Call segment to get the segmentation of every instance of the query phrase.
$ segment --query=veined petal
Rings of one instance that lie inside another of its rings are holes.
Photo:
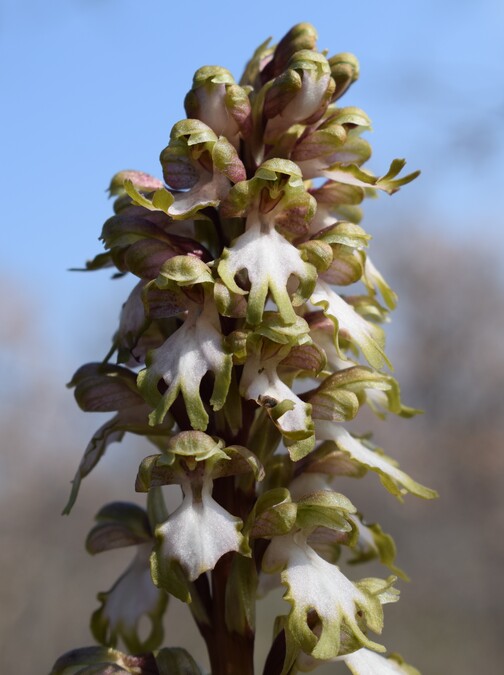
[[[325,315],[332,319],[336,326],[336,340],[340,332],[353,343],[360,348],[365,357],[373,367],[379,369],[385,364],[391,366],[384,352],[384,338],[382,329],[378,326],[369,322],[357,313],[354,308],[329,287],[327,283],[319,279],[311,298],[313,304],[322,306]]]
[[[162,555],[169,559],[176,559],[188,575],[189,580],[193,581],[206,571],[212,569],[220,558],[227,552],[240,550],[243,545],[243,537],[240,532],[243,522],[222,508],[211,496],[212,480],[207,477],[204,481],[199,495],[193,494],[191,481],[189,480],[182,484],[184,499],[181,505],[171,515],[166,522],[156,527],[156,538],[160,540],[161,544],[157,555]]]

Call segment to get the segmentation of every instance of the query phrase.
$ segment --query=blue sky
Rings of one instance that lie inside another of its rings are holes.
[[[352,51],[361,62],[361,77],[341,103],[363,107],[374,122],[372,170],[384,173],[393,157],[407,157],[409,169],[422,168],[422,177],[391,199],[383,198],[369,205],[364,225],[376,235],[390,218],[432,228],[434,244],[436,236],[474,237],[502,245],[501,221],[504,97],[504,3],[500,0],[353,2],[228,2],[100,0],[2,0],[0,7],[0,166],[3,197],[0,261],[5,293],[14,287],[32,298],[34,317],[46,338],[58,351],[63,369],[70,373],[81,361],[99,358],[106,352],[129,281],[109,282],[108,273],[82,274],[66,272],[102,250],[98,238],[103,221],[112,213],[105,191],[112,174],[127,167],[159,174],[158,153],[166,146],[172,125],[184,116],[182,103],[197,68],[210,63],[226,66],[238,77],[255,47],[270,35],[277,41],[295,22],[310,21],[319,31],[319,46],[333,52]]]

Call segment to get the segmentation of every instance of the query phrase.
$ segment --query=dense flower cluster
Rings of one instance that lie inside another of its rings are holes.
[[[136,547],[131,565],[109,592],[98,595],[101,605],[92,618],[93,635],[104,646],[73,651],[58,660],[52,674],[79,672],[201,673],[193,659],[181,649],[161,649],[163,614],[170,594],[188,603],[207,643],[212,673],[253,673],[254,604],[259,593],[276,582],[284,585],[287,614],[278,617],[264,675],[296,673],[328,661],[357,675],[417,674],[397,656],[383,657],[384,648],[369,636],[382,632],[384,604],[398,600],[394,543],[376,524],[367,524],[350,500],[337,491],[340,476],[361,477],[370,469],[399,500],[406,492],[429,499],[436,493],[414,481],[366,437],[344,428],[366,404],[378,415],[411,416],[416,412],[403,404],[384,349],[383,325],[397,298],[368,257],[369,236],[360,225],[362,200],[380,190],[392,194],[418,174],[399,176],[405,161],[396,159],[381,178],[362,168],[372,152],[362,133],[370,129],[369,117],[357,107],[340,107],[339,99],[358,77],[358,61],[348,52],[328,57],[317,50],[315,29],[304,23],[290,30],[275,48],[263,43],[250,61],[239,84],[225,68],[208,66],[198,70],[184,104],[188,118],[175,124],[161,158],[163,180],[135,171],[119,172],[110,185],[115,214],[104,224],[101,238],[107,250],[86,265],[88,269],[116,268],[116,275],[133,275],[138,281],[123,306],[113,346],[104,362],[80,367],[71,382],[81,409],[116,413],[93,437],[78,468],[66,512],[70,512],[83,478],[96,466],[108,446],[129,433],[144,436],[157,450],[141,462],[134,488],[147,494],[147,510],[128,503],[112,503],[101,510],[87,543],[91,554],[125,545]],[[347,550],[353,563],[377,558],[395,574],[385,579],[365,578],[352,582],[337,565]],[[181,485],[181,505],[168,515],[163,500],[163,485]],[[137,629],[142,615],[151,619],[152,631],[142,640]],[[120,639],[131,656],[115,651]]]

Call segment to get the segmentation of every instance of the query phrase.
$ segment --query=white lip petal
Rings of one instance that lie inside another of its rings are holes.
[[[355,309],[342,298],[325,282],[319,279],[310,301],[316,305],[321,305],[325,314],[338,322],[338,332],[343,332],[348,339],[361,349],[364,356],[373,367],[379,369],[388,362],[384,352],[384,340],[382,328],[369,322],[357,313]]]
[[[149,559],[153,544],[148,543],[138,547],[138,551],[127,571],[108,594],[104,607],[104,614],[107,618],[113,631],[121,624],[129,631],[134,631],[141,616],[153,612],[158,604],[160,591],[154,585],[150,574]]]
[[[240,532],[242,521],[225,510],[211,497],[212,480],[208,479],[202,490],[201,499],[196,501],[189,486],[184,486],[185,495],[181,506],[174,511],[167,521],[156,528],[156,536],[163,539],[162,552],[167,558],[177,560],[188,575],[189,580],[193,581],[206,571],[214,568],[218,560],[227,552],[239,550],[242,543],[242,536]]]
[[[271,574],[283,568],[281,576],[282,584],[288,588],[284,597],[292,606],[288,619],[288,628],[298,635],[302,634],[313,642],[313,631],[308,625],[308,613],[314,609],[321,624],[321,633],[309,652],[313,657],[326,659],[336,657],[340,647],[342,623],[361,644],[380,650],[382,647],[368,639],[359,626],[355,615],[361,610],[372,630],[380,630],[381,619],[378,600],[356,586],[333,564],[327,562],[316,553],[306,542],[307,533],[301,530],[296,533],[274,538],[266,551],[263,561],[263,570]],[[301,644],[305,652],[305,645]]]
[[[226,394],[232,364],[230,355],[224,352],[217,311],[211,302],[206,302],[203,309],[196,305],[191,308],[186,319],[180,328],[168,338],[162,346],[150,353],[147,368],[139,374],[139,388],[144,391],[147,397],[153,399],[151,391],[158,392],[158,382],[163,379],[168,387],[151,418],[155,423],[160,423],[179,392],[182,392],[193,428],[205,430],[208,419],[200,395],[200,384],[205,374],[210,371],[216,375],[214,391],[219,388]],[[224,402],[212,398],[211,402],[216,410]]]
[[[314,271],[311,266],[302,259],[300,251],[277,232],[274,226],[261,222],[258,216],[249,216],[246,232],[234,241],[232,246],[226,251],[219,265],[219,273],[230,290],[236,291],[235,277],[241,270],[246,270],[250,284],[248,303],[248,320],[254,324],[261,321],[265,303],[269,292],[286,323],[291,324],[295,322],[296,318],[287,284],[292,275],[301,281],[313,276]]]
[[[385,480],[387,488],[399,497],[404,490],[421,497],[431,499],[436,496],[436,492],[419,484],[398,468],[388,459],[367,447],[358,439],[354,437],[345,429],[339,425],[328,421],[315,421],[316,435],[319,440],[331,440],[335,442],[339,449],[349,454],[351,458],[360,464],[378,473]]]

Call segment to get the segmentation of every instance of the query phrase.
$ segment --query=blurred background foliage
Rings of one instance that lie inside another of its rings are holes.
[[[389,352],[406,402],[426,411],[414,420],[359,420],[359,429],[372,428],[379,443],[416,479],[440,491],[440,500],[428,504],[410,497],[400,506],[371,474],[360,481],[342,481],[341,489],[368,516],[396,538],[400,563],[413,581],[401,584],[402,601],[386,610],[384,642],[427,675],[499,673],[504,656],[503,564],[504,473],[502,392],[504,383],[502,237],[502,187],[504,92],[503,4],[498,1],[389,3],[379,7],[316,7],[293,1],[288,13],[258,0],[248,16],[246,33],[232,4],[187,2],[177,9],[159,0],[141,6],[128,0],[4,1],[0,5],[0,84],[5,103],[0,109],[3,188],[0,315],[0,426],[0,662],[2,673],[46,673],[57,655],[73,647],[90,644],[89,617],[97,605],[96,592],[108,589],[130,560],[127,549],[90,559],[83,543],[96,512],[107,501],[137,499],[131,485],[146,448],[134,439],[111,447],[98,470],[87,479],[71,517],[60,517],[71,479],[91,433],[103,421],[99,415],[83,415],[64,386],[80,363],[104,357],[129,281],[109,281],[106,274],[82,275],[65,272],[100,251],[95,239],[110,209],[103,192],[112,173],[127,167],[158,173],[157,154],[166,143],[171,125],[182,116],[182,102],[196,68],[209,62],[227,66],[237,76],[253,48],[270,33],[278,40],[293,23],[310,20],[320,31],[319,46],[358,54],[363,76],[343,101],[364,107],[375,123],[373,168],[378,174],[392,157],[406,155],[410,169],[422,168],[422,177],[389,200],[385,197],[368,204],[363,225],[373,235],[372,258],[399,295],[400,302],[389,330]],[[204,650],[181,603],[172,602],[167,617],[166,644],[190,647],[204,661]],[[259,660],[269,641],[273,613],[285,611],[278,592],[259,605]],[[355,578],[384,572],[367,566],[349,571]]]

